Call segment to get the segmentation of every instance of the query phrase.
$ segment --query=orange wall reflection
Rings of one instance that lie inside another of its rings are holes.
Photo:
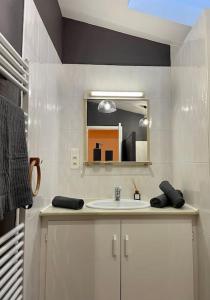
[[[113,161],[119,161],[119,131],[117,130],[105,130],[101,129],[101,130],[90,129],[89,131],[88,129],[88,161],[93,161],[93,151],[95,147],[96,149],[96,143],[100,143],[101,145],[101,160],[105,162],[105,151],[108,150],[112,150],[113,152]]]

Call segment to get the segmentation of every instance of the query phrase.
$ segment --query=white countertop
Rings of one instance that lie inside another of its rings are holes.
[[[153,207],[137,209],[133,210],[111,210],[97,209],[89,208],[84,205],[83,209],[78,210],[74,210],[55,207],[51,205],[48,206],[40,211],[40,216],[42,217],[59,216],[124,216],[157,215],[197,215],[199,214],[199,210],[187,204],[186,204],[180,209],[176,209],[171,207],[161,208],[153,208]]]

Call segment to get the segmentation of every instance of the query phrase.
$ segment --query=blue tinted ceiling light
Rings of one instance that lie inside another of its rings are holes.
[[[179,23],[191,26],[195,23],[197,19],[201,14],[204,9],[210,8],[210,0],[130,0],[128,5],[130,9],[133,9],[140,12],[153,15]]]

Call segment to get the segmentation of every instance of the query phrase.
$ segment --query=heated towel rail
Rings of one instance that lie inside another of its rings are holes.
[[[24,93],[28,94],[29,90],[28,91],[29,77],[29,70],[28,63],[21,58],[21,57],[6,39],[0,32],[0,73],[4,76],[23,91]]]
[[[23,299],[23,271],[24,227],[23,223],[19,224],[20,222],[19,210],[17,210],[16,227],[0,238],[0,300],[19,300]],[[28,109],[29,85],[29,67],[27,61],[24,61],[20,55],[16,51],[0,32],[0,74],[20,89],[21,93],[21,106],[24,111],[26,119],[26,131],[27,133],[28,121],[27,123]]]
[[[0,239],[0,295],[0,299],[5,300],[18,300],[23,299],[23,293],[22,295],[23,287],[23,257],[24,251],[23,253],[24,241],[24,224],[22,223],[17,226],[2,237]]]

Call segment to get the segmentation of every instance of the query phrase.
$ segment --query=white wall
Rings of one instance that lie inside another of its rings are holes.
[[[170,125],[171,117],[170,80],[170,68],[164,67],[143,67],[109,66],[77,65],[62,65],[62,96],[59,100],[61,111],[59,145],[59,153],[58,186],[60,194],[78,197],[84,197],[101,198],[113,196],[113,189],[115,185],[122,185],[122,197],[132,197],[133,193],[132,178],[135,178],[138,187],[139,187],[143,197],[150,197],[160,193],[158,186],[161,180],[166,179],[172,180],[171,157],[171,129]],[[150,101],[152,122],[151,137],[151,158],[153,165],[150,167],[131,168],[113,167],[98,167],[90,168],[86,167],[83,175],[80,170],[71,170],[70,165],[70,152],[71,148],[80,148],[81,164],[83,159],[84,127],[84,108],[83,97],[86,90],[101,90],[143,90]]]
[[[183,190],[186,201],[193,204],[200,209],[200,215],[198,223],[198,232],[199,236],[198,245],[199,271],[198,275],[199,283],[199,300],[210,300],[210,201],[209,153],[209,82],[209,69],[210,49],[209,44],[210,38],[209,29],[210,13],[206,12],[199,20],[193,28],[182,45],[173,57],[172,78],[172,102],[173,106],[172,111],[173,133],[172,144],[173,154],[172,152],[173,162],[173,181],[175,186]]]
[[[25,0],[23,47],[23,57],[28,59],[30,63],[29,136],[29,157],[39,157],[43,160],[42,169],[42,181],[39,196],[34,199],[34,207],[26,212],[25,265],[24,300],[37,300],[39,292],[40,234],[40,222],[39,213],[40,209],[49,204],[54,196],[59,194],[68,196],[101,198],[113,196],[113,188],[116,183],[123,187],[123,197],[133,197],[132,177],[134,178],[142,193],[143,197],[149,197],[159,192],[158,185],[162,179],[172,179],[170,136],[171,138],[170,115],[171,111],[170,86],[170,68],[152,67],[128,67],[106,66],[72,65],[62,65],[43,23],[35,6],[33,0]],[[148,168],[89,168],[84,169],[81,175],[83,154],[83,126],[84,122],[83,105],[83,96],[86,91],[91,89],[124,90],[143,90],[150,100],[152,121],[151,140],[151,158],[153,165]],[[79,147],[81,156],[81,170],[70,170],[70,147]]]
[[[210,272],[210,212],[209,196],[210,192],[209,161],[209,80],[208,76],[209,68],[209,12],[204,15],[190,33],[182,46],[174,51],[172,73],[172,102],[171,98],[171,69],[164,67],[144,67],[69,65],[62,65],[35,6],[32,0],[25,0],[24,37],[23,56],[30,60],[30,83],[31,89],[29,111],[30,118],[29,137],[29,156],[38,156],[43,160],[42,171],[42,183],[39,197],[34,199],[34,207],[26,212],[25,285],[24,283],[25,300],[37,300],[39,291],[40,228],[39,212],[41,208],[50,203],[53,196],[58,194],[67,196],[101,198],[106,197],[113,197],[113,185],[122,185],[124,197],[131,197],[133,193],[132,181],[133,177],[145,198],[149,198],[160,193],[158,186],[162,179],[172,180],[176,187],[182,189],[187,201],[200,208],[199,231],[199,300],[209,300],[210,296],[209,276]],[[82,168],[84,134],[83,129],[84,116],[83,111],[83,96],[85,91],[94,89],[115,90],[143,90],[150,101],[152,122],[151,135],[151,156],[152,166],[144,168],[119,168],[113,167],[95,168]],[[70,170],[70,151],[72,147],[80,148],[81,162],[81,170]]]
[[[24,22],[23,45],[23,57],[28,59],[30,63],[30,87],[29,110],[29,122],[30,120],[28,143],[29,141],[29,157],[39,157],[43,160],[42,169],[42,180],[41,189],[38,197],[34,198],[34,205],[32,209],[26,211],[25,251],[24,286],[24,300],[37,300],[39,292],[39,274],[40,252],[40,222],[39,213],[40,209],[48,204],[53,194],[56,194],[57,180],[57,171],[58,167],[56,158],[58,150],[59,118],[59,75],[60,60],[46,30],[33,1],[34,0],[25,0]],[[55,63],[57,67],[55,72]]]

